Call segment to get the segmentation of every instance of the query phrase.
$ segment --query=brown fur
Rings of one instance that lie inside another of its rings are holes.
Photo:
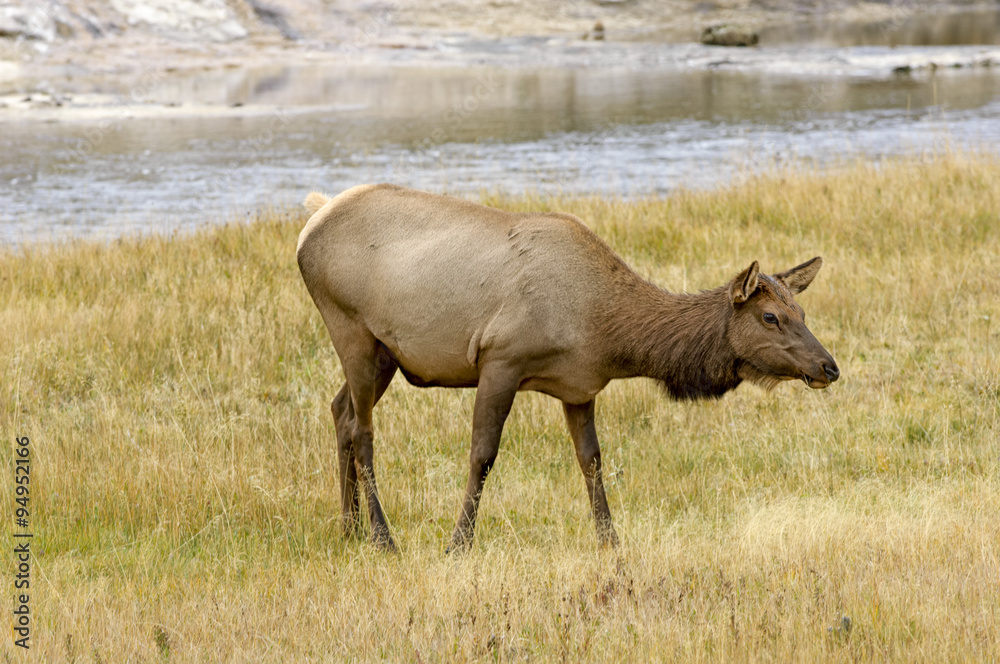
[[[670,396],[677,399],[717,398],[740,383],[739,361],[725,338],[725,330],[732,309],[723,287],[693,295],[676,295],[651,287],[650,299],[658,300],[659,306],[639,309],[627,301],[615,308],[614,317],[608,320],[601,336],[609,341],[609,356],[613,365],[619,368],[623,377],[644,376],[660,381]]]
[[[374,477],[371,412],[397,370],[417,386],[477,387],[469,481],[451,548],[470,546],[482,487],[497,453],[504,422],[517,391],[536,390],[561,399],[591,501],[600,540],[606,545],[617,542],[601,478],[601,457],[594,424],[594,399],[611,379],[644,376],[659,380],[674,399],[717,398],[747,379],[768,388],[783,380],[802,379],[812,387],[825,387],[840,375],[832,358],[805,327],[803,313],[792,296],[808,287],[822,263],[819,257],[773,277],[760,273],[756,261],[724,286],[697,294],[673,294],[643,280],[575,216],[560,214],[512,214],[465,201],[384,184],[354,187],[332,199],[314,192],[304,203],[313,214],[300,235],[297,256],[303,278],[326,323],[348,381],[332,404],[337,430],[345,529],[356,533],[359,484],[367,498],[374,542],[394,548],[379,501]]]

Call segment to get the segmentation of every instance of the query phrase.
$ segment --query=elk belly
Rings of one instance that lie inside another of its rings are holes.
[[[470,362],[467,355],[470,334],[461,334],[462,330],[449,329],[445,325],[429,331],[404,325],[400,328],[375,334],[377,339],[391,352],[404,377],[412,384],[419,387],[474,387],[478,384],[479,372],[474,360]]]

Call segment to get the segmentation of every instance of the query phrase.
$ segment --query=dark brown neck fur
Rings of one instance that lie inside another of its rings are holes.
[[[659,380],[674,399],[718,398],[740,384],[738,360],[725,334],[732,309],[726,289],[721,288],[696,294],[677,294],[666,292],[643,280],[631,285],[615,303],[610,303],[601,330],[608,345],[608,361],[620,377],[644,376]]]

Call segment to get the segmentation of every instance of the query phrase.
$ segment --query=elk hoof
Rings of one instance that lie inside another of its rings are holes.
[[[362,539],[363,530],[360,520],[354,517],[345,517],[343,523],[343,531],[345,539],[350,540]]]
[[[399,554],[399,549],[391,537],[372,537],[372,545],[378,550],[385,553],[394,554]]]
[[[445,551],[446,555],[460,555],[466,553],[471,550],[472,542],[471,538],[467,538],[457,532],[453,537],[451,543],[447,546]]]
[[[373,546],[379,550],[388,553],[400,553],[389,531],[383,528],[374,528],[372,534],[371,541]]]
[[[617,548],[619,544],[619,539],[610,516],[595,516],[596,532],[600,548]]]
[[[607,529],[600,532],[598,537],[599,541],[599,547],[607,549],[617,549],[620,543],[617,533],[612,526]]]

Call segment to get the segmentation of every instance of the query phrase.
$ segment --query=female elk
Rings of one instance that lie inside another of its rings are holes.
[[[823,262],[818,257],[780,274],[764,275],[755,261],[725,286],[696,294],[673,294],[644,281],[575,216],[560,214],[515,214],[452,198],[389,185],[354,186],[333,199],[314,192],[304,202],[312,215],[299,237],[297,257],[303,279],[326,324],[348,380],[331,403],[338,440],[341,496],[345,531],[360,530],[358,482],[366,495],[374,544],[395,549],[379,500],[373,465],[372,410],[399,369],[410,383],[423,387],[476,387],[469,477],[462,508],[449,550],[470,547],[482,488],[497,455],[502,429],[517,391],[534,390],[560,398],[590,499],[601,544],[617,544],[601,476],[601,456],[594,423],[594,398],[612,379],[642,376],[658,379],[675,399],[718,397],[746,380],[770,387],[783,380],[801,379],[812,388],[826,387],[840,375],[835,361],[805,326],[803,313],[792,297],[807,288]]]

